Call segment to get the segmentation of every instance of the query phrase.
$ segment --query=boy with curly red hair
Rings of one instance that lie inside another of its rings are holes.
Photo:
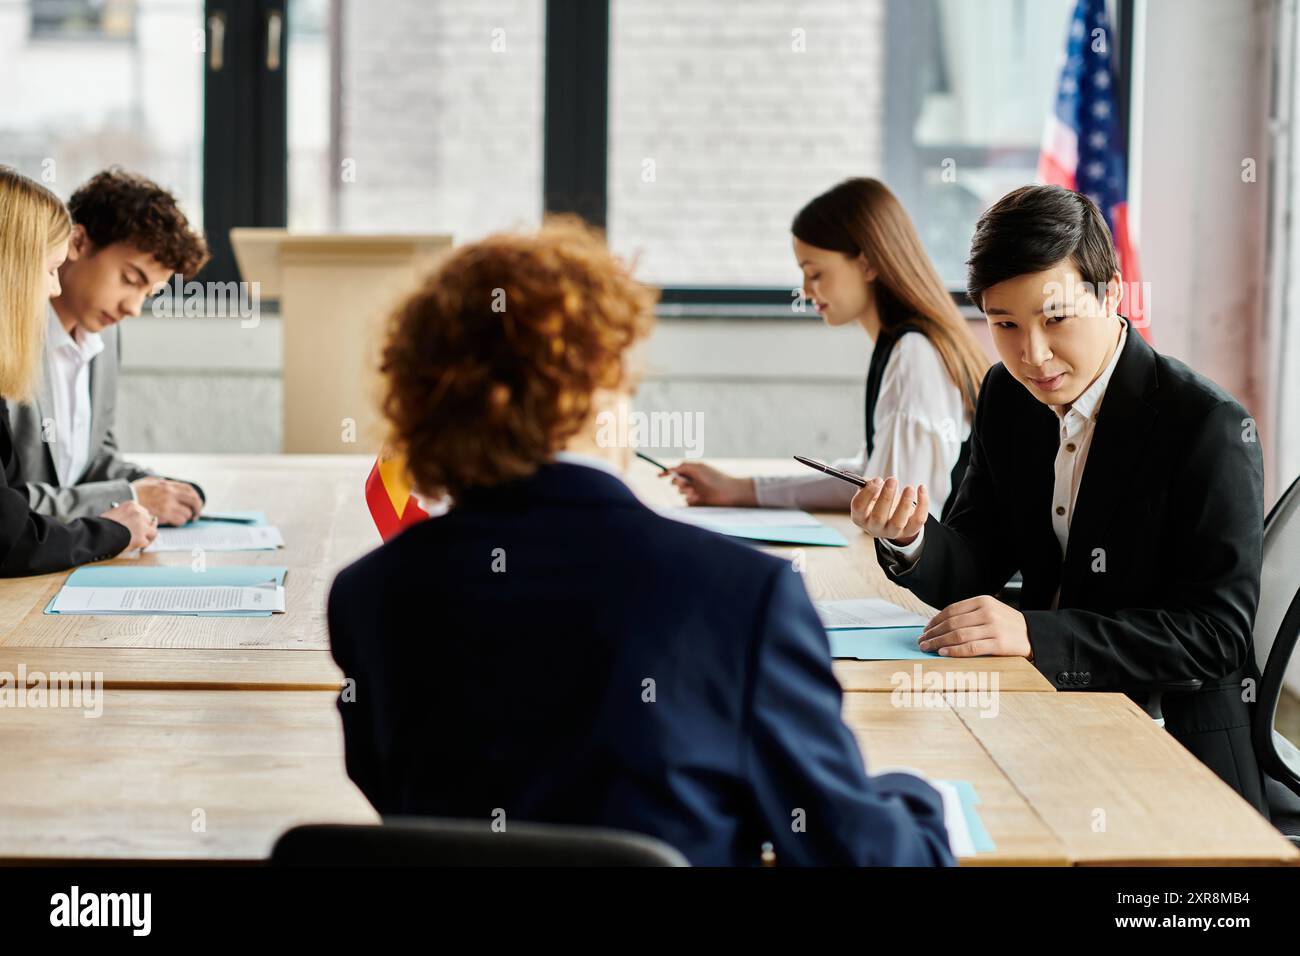
[[[347,772],[381,815],[453,817],[496,829],[524,821],[612,828],[658,837],[696,865],[752,865],[774,857],[783,864],[945,865],[953,863],[939,792],[913,773],[867,775],[859,745],[844,721],[827,638],[800,577],[783,560],[652,511],[621,479],[632,448],[604,431],[602,417],[631,399],[641,363],[633,349],[651,333],[656,292],[637,282],[595,229],[562,217],[535,231],[500,234],[454,249],[391,315],[380,367],[390,446],[421,495],[452,499],[446,514],[412,525],[340,572],[329,591],[330,646],[351,691],[339,696]]]

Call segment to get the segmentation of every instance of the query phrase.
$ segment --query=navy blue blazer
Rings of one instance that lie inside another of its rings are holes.
[[[891,773],[868,779],[855,737],[841,720],[841,690],[832,672],[828,641],[799,577],[788,563],[716,534],[662,517],[642,504],[618,478],[595,467],[554,462],[527,479],[467,494],[450,513],[412,527],[342,571],[330,589],[328,617],[333,655],[356,689],[340,697],[348,773],[381,814],[438,816],[531,821],[607,826],[646,833],[674,845],[695,865],[756,864],[762,842],[771,841],[781,864],[935,865],[951,863],[938,792],[916,776]]]

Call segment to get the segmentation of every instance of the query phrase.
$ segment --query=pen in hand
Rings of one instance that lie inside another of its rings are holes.
[[[662,474],[670,472],[669,468],[650,456],[638,450],[634,452],[637,457],[660,469]]]
[[[865,479],[858,475],[836,469],[821,462],[795,454],[794,459],[806,466],[859,487],[864,487],[867,483]]]

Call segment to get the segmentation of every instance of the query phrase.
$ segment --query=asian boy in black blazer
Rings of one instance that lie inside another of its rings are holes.
[[[1117,311],[1122,283],[1107,225],[1092,201],[1058,186],[1030,186],[1014,191],[989,209],[977,227],[968,264],[970,296],[985,312],[1001,362],[990,370],[979,393],[968,471],[944,523],[927,516],[926,492],[876,478],[853,499],[854,522],[876,538],[877,556],[889,577],[942,611],[926,627],[920,646],[946,656],[1023,655],[1061,690],[1124,691],[1141,703],[1153,687],[1199,679],[1199,690],[1162,693],[1166,730],[1262,812],[1261,776],[1251,746],[1249,681],[1257,679],[1251,636],[1260,588],[1263,511],[1263,459],[1252,418],[1232,396],[1182,363],[1155,352]],[[1019,610],[992,597],[1017,569],[1025,579]]]

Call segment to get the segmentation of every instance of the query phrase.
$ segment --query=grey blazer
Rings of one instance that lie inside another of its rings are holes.
[[[120,340],[115,325],[100,332],[105,347],[90,363],[91,424],[89,461],[74,487],[60,487],[51,447],[55,429],[50,429],[51,441],[45,441],[42,421],[53,418],[55,405],[48,375],[48,357],[43,361],[39,387],[33,400],[25,403],[9,402],[8,408],[16,459],[31,509],[38,513],[64,519],[100,515],[118,502],[134,500],[129,483],[155,473],[121,458],[113,433],[120,352]]]

